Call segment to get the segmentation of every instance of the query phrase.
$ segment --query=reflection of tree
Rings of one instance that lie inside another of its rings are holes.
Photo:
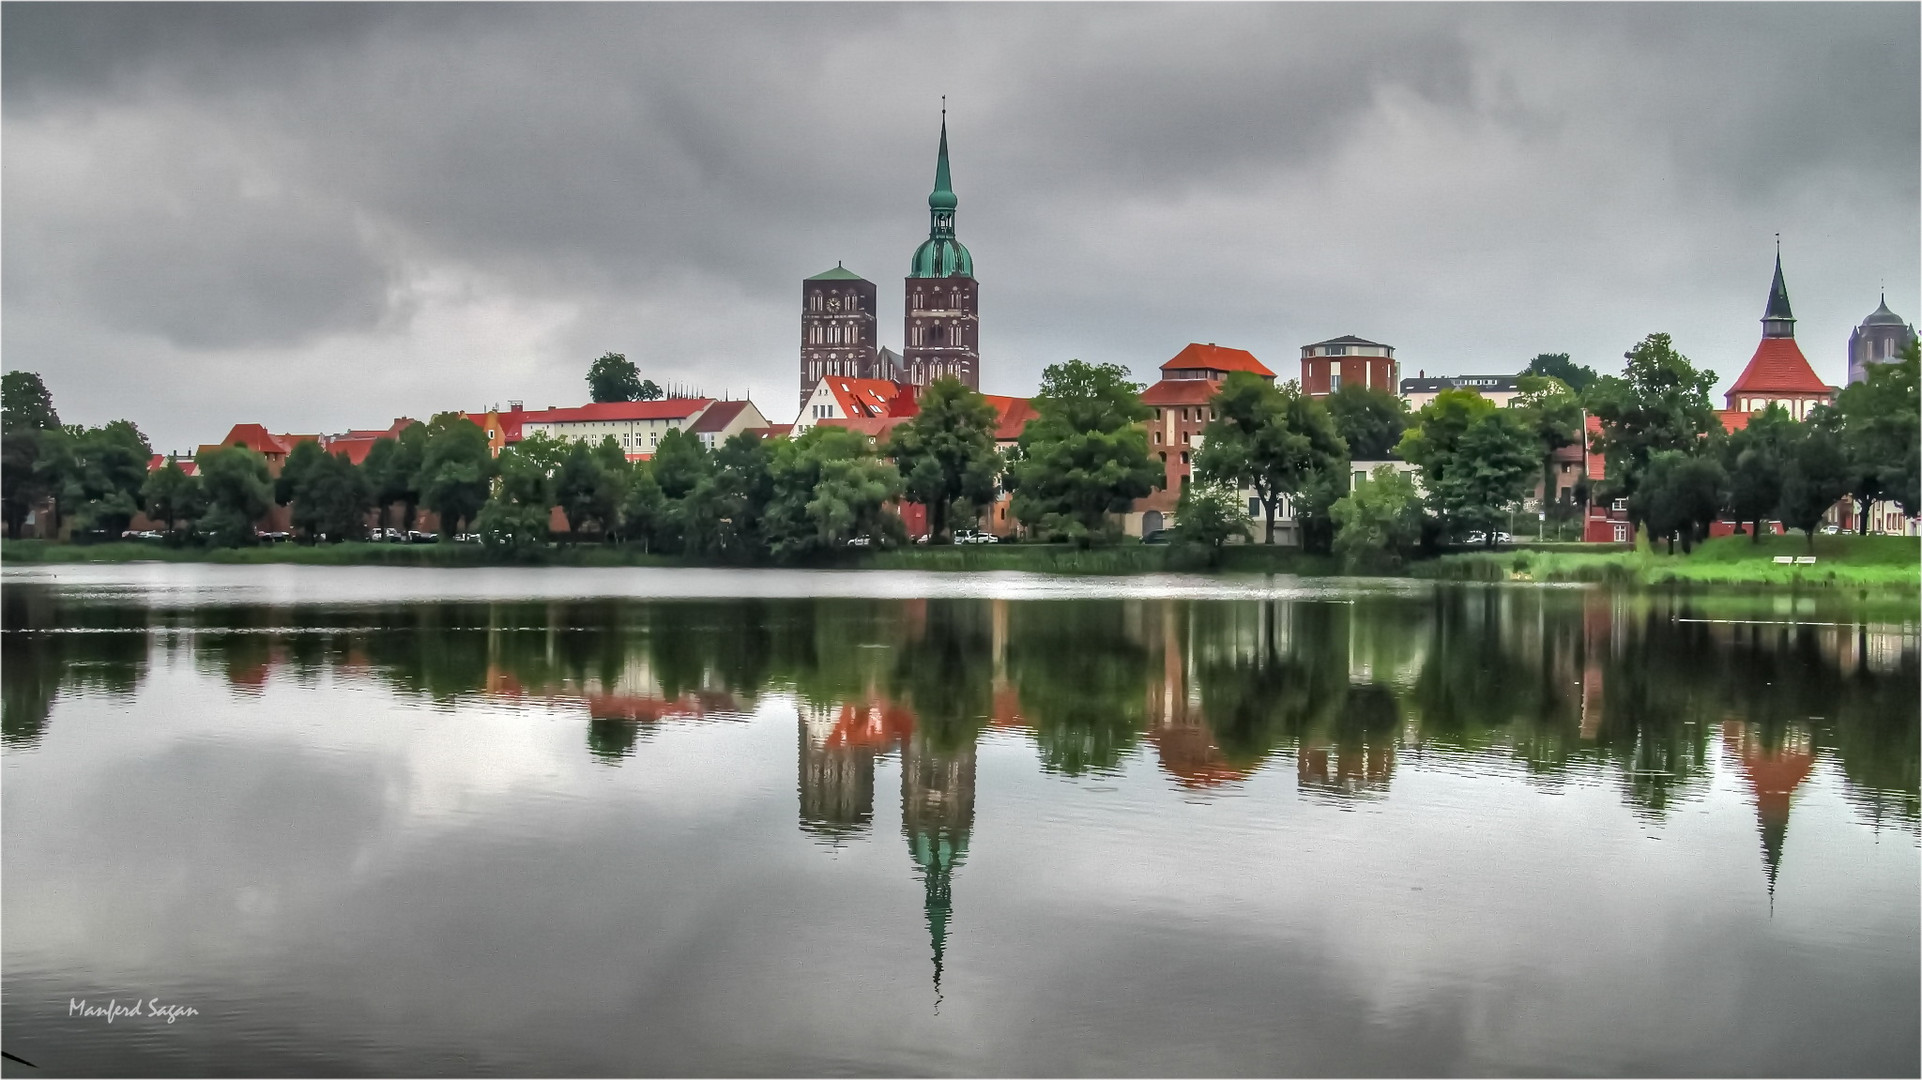
[[[641,726],[638,722],[622,718],[590,717],[587,734],[587,743],[590,753],[599,761],[609,764],[617,764],[622,759],[631,755],[640,736]]]
[[[9,632],[0,639],[0,735],[7,746],[28,747],[37,744],[43,733],[60,684],[61,660],[56,635],[31,632]]]
[[[918,729],[935,744],[945,747],[971,746],[993,712],[993,660],[991,612],[987,604],[977,601],[928,600],[917,632],[895,646],[896,658],[891,680],[896,695],[912,703]]]
[[[1217,611],[1196,620],[1196,649],[1205,658],[1196,666],[1202,709],[1224,759],[1251,770],[1281,745],[1298,745],[1313,728],[1341,714],[1348,688],[1348,612],[1341,606],[1306,603],[1263,602],[1239,611]]]
[[[1148,669],[1147,649],[1129,633],[1127,605],[1117,600],[1039,601],[1016,606],[1009,614],[1008,667],[1026,718],[1033,724],[1045,769],[1071,775],[1117,769],[1123,755],[1133,747],[1143,726]]]

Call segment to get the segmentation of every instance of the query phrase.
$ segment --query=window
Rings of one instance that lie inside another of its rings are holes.
[[[1618,543],[1622,543],[1628,541],[1628,525],[1621,523],[1613,525],[1613,540]]]
[[[1158,421],[1163,419],[1163,413],[1161,408],[1154,408],[1154,419]]]
[[[1339,373],[1331,373],[1329,380],[1329,392],[1334,393],[1339,391],[1341,386],[1341,377]]]
[[[1619,512],[1626,512],[1626,498],[1616,498],[1611,505],[1611,510]]]
[[[1167,460],[1167,453],[1164,451],[1158,453],[1158,457],[1161,462],[1165,464]]]
[[[1181,464],[1185,466],[1189,464],[1189,454],[1186,452],[1181,452],[1180,459]]]
[[[1248,513],[1250,517],[1262,517],[1262,507],[1259,499],[1251,496],[1248,502]]]
[[[1347,354],[1347,346],[1343,345],[1329,345],[1323,347],[1322,355],[1327,356],[1341,356]]]
[[[1163,440],[1163,434],[1160,430],[1156,430],[1153,434],[1154,443],[1157,445],[1161,444]]]
[[[658,433],[651,431],[649,433],[649,446],[650,450],[656,447],[658,438]]]
[[[1183,445],[1191,445],[1191,433],[1184,431],[1182,434],[1182,441]]]

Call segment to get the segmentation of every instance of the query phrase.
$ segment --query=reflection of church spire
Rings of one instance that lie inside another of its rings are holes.
[[[948,925],[952,915],[951,887],[953,871],[963,863],[972,826],[976,771],[975,749],[971,739],[965,747],[952,750],[935,747],[926,734],[916,733],[902,748],[902,825],[911,856],[922,877],[925,889],[925,913],[930,937],[936,1000],[940,998]]]
[[[1737,759],[1755,794],[1761,841],[1771,907],[1783,852],[1793,793],[1810,773],[1814,760],[1811,739],[1806,731],[1796,728],[1784,732],[1778,745],[1772,748],[1766,745],[1761,732],[1744,721],[1726,721],[1723,726],[1724,747]]]

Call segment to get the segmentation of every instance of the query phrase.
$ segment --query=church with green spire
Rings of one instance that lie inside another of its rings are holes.
[[[914,251],[905,284],[902,362],[904,381],[923,387],[937,378],[953,376],[970,388],[979,389],[978,294],[971,254],[956,236],[955,222],[958,200],[952,185],[944,105],[933,189],[929,197],[929,235]]]
[[[971,254],[956,236],[955,222],[958,203],[951,177],[944,99],[933,189],[928,198],[929,236],[913,252],[904,292],[903,348],[900,353],[878,346],[875,334],[875,286],[842,264],[803,280],[803,301],[800,397],[804,410],[822,378],[877,379],[923,387],[940,377],[954,377],[970,388],[979,390],[978,295]]]

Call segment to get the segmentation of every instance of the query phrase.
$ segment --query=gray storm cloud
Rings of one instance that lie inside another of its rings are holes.
[[[983,284],[983,388],[1028,393],[1045,364],[1072,356],[1122,362],[1144,377],[1189,339],[1237,343],[1287,374],[1299,344],[1350,331],[1397,345],[1409,369],[1508,372],[1543,350],[1606,367],[1646,332],[1668,330],[1694,359],[1731,379],[1752,349],[1778,230],[1806,351],[1824,376],[1841,381],[1843,343],[1886,279],[1891,305],[1913,321],[1918,311],[1918,8],[1913,5],[802,5],[4,5],[0,117],[7,152],[0,296],[6,365],[42,371],[65,415],[92,422],[128,415],[164,449],[212,439],[240,419],[282,430],[332,430],[520,397],[534,405],[580,401],[585,363],[605,348],[626,351],[655,377],[782,403],[793,399],[799,279],[841,260],[881,286],[884,340],[898,344],[899,280],[923,232],[940,95],[949,96],[959,223]]]

